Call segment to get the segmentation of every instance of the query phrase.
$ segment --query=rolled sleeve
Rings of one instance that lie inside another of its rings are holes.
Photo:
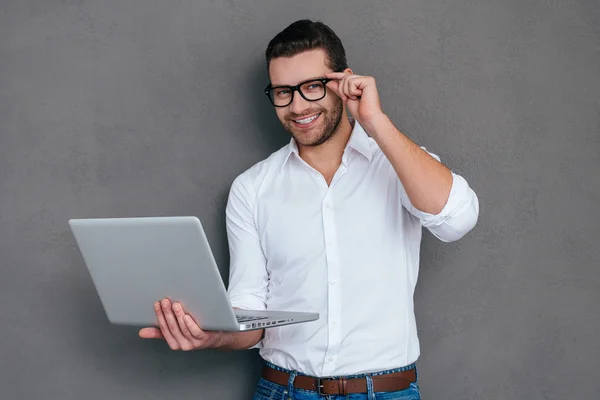
[[[448,199],[442,210],[436,214],[431,214],[417,209],[411,204],[405,191],[403,191],[402,198],[403,203],[409,211],[421,221],[422,226],[426,227],[435,237],[444,242],[451,242],[459,240],[471,230],[473,229],[477,222],[479,213],[479,201],[476,194],[463,177],[456,173],[452,172],[452,185]],[[439,161],[441,160],[436,154],[428,153]]]
[[[268,276],[266,268],[266,259],[262,250],[257,229],[254,222],[254,208],[255,194],[252,183],[245,175],[240,175],[233,183],[231,187],[226,208],[226,225],[230,259],[229,282],[227,291],[231,303],[234,308],[260,310],[266,310],[266,299],[268,284]]]
[[[263,310],[267,308],[266,301],[268,282],[268,277],[265,257],[261,247],[257,228],[254,222],[254,210],[255,192],[251,183],[246,175],[241,175],[232,183],[225,211],[230,262],[229,267],[229,284],[227,288],[227,293],[232,307],[244,310]],[[249,349],[262,349],[262,339],[255,345]]]

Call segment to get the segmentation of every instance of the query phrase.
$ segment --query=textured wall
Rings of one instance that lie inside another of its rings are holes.
[[[350,63],[357,73],[374,75],[378,80],[384,108],[401,130],[467,178],[480,197],[481,214],[478,226],[460,242],[444,245],[426,233],[422,251],[422,267],[416,300],[423,355],[419,363],[422,392],[427,399],[597,399],[600,364],[600,260],[598,204],[600,199],[600,4],[593,0],[516,1],[420,0],[392,1],[231,1],[152,0],[110,1],[0,0],[0,344],[1,399],[249,399],[260,367],[256,352],[171,352],[163,343],[141,341],[133,329],[109,325],[66,223],[72,217],[197,214],[203,221],[225,277],[228,267],[223,211],[229,186],[235,176],[288,141],[261,90],[267,82],[262,56],[268,40],[291,21],[304,17],[324,20],[338,32],[347,47]]]

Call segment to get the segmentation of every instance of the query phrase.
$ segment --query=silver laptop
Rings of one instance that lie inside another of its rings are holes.
[[[157,326],[158,322],[153,307],[154,302],[166,297],[181,303],[186,311],[195,317],[203,330],[244,331],[318,320],[319,314],[315,312],[234,310],[228,298],[226,290],[203,228],[198,218],[191,216],[168,217],[69,219],[69,225],[95,286],[108,319],[112,324],[135,326]]]

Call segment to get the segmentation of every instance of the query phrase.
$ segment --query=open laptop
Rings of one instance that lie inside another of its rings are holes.
[[[69,225],[95,286],[109,321],[114,324],[136,326],[157,326],[158,322],[153,306],[156,301],[166,297],[181,303],[186,311],[195,317],[203,330],[242,331],[273,327],[317,320],[320,314],[314,312],[234,310],[228,298],[226,290],[203,228],[198,218],[190,216],[168,217],[101,218],[87,219],[69,219]]]

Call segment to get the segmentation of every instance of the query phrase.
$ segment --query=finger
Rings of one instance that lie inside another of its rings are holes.
[[[358,96],[363,92],[361,91],[357,94],[355,90],[356,86],[351,83],[357,81],[359,81],[364,77],[356,75],[346,75],[346,76],[339,85],[343,86],[344,95],[350,100],[357,100]]]
[[[329,81],[326,85],[329,89],[330,90],[336,93],[337,93],[339,85],[339,81]]]
[[[179,346],[177,341],[171,333],[166,320],[161,304],[157,302],[155,305],[155,310],[157,315],[160,328],[163,335],[168,344],[172,350],[178,350]]]
[[[189,314],[184,314],[182,317],[183,324],[184,324],[191,338],[189,348],[183,350],[189,350],[202,348],[206,348],[206,341],[208,336],[199,326],[196,320]]]
[[[172,308],[176,318],[177,318],[178,324],[181,331],[184,337],[185,337],[190,341],[194,340],[194,338],[187,326],[186,322],[184,320],[184,316],[186,315],[180,303],[174,303]]]
[[[353,77],[355,78],[348,79],[347,82],[346,92],[349,97],[354,100],[356,100],[362,95],[362,91],[361,87],[362,83],[362,77]]]
[[[164,339],[164,337],[160,329],[152,327],[153,328],[144,328],[140,329],[139,334],[140,337],[146,339]]]
[[[175,315],[179,324],[181,331],[185,338],[185,341],[181,345],[181,350],[187,351],[202,347],[204,343],[202,339],[203,339],[205,335],[200,329],[197,323],[193,322],[192,325],[185,321],[186,317],[191,319],[189,315],[185,313],[183,308],[180,303],[174,303],[172,308]],[[196,335],[192,334],[190,328],[196,332]]]
[[[325,74],[325,77],[331,79],[339,79],[343,78],[346,74],[343,72],[331,72]]]
[[[206,334],[199,326],[197,322],[188,314],[186,314],[183,318],[185,324],[187,328],[191,334],[194,338],[201,341],[205,340],[207,335]]]
[[[162,311],[164,315],[167,325],[172,335],[179,345],[178,347],[181,348],[181,346],[186,340],[182,333],[176,318],[173,312],[171,303],[168,299],[164,299],[161,303],[162,307]]]
[[[345,92],[346,80],[347,75],[345,75],[339,82],[338,86],[337,91],[338,96],[345,102],[347,101],[348,97]]]
[[[178,324],[180,330],[183,336],[183,340],[179,342],[181,350],[187,351],[192,350],[201,346],[203,342],[199,340],[192,335],[184,319],[186,314],[181,304],[176,302],[177,303],[173,303],[172,309]]]

